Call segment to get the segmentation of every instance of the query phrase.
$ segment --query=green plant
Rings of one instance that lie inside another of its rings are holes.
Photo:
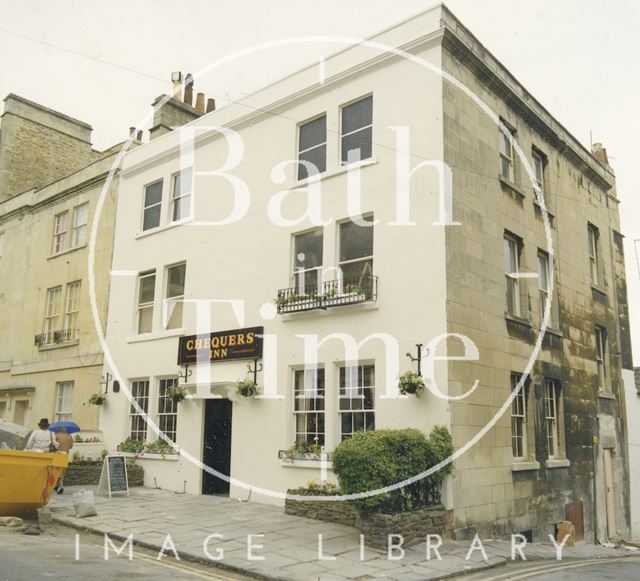
[[[92,394],[87,402],[88,405],[95,405],[99,406],[104,404],[106,402],[107,398],[106,394],[98,392],[99,393],[96,393]]]
[[[426,388],[423,378],[414,372],[409,371],[400,376],[398,385],[400,393],[403,395],[411,394],[419,397],[420,393]]]
[[[144,448],[145,452],[165,455],[166,454],[174,454],[176,453],[173,447],[163,439],[159,438],[156,441],[148,444]]]
[[[71,460],[72,463],[79,463],[81,459],[81,455],[79,451],[75,451],[72,455]]]
[[[236,386],[236,392],[241,396],[247,398],[252,398],[258,394],[258,388],[253,380],[249,379],[245,379],[243,380],[238,380]]]
[[[359,294],[364,294],[364,290],[361,286],[356,284],[350,283],[345,286],[345,292],[351,294],[351,293],[361,295]]]
[[[80,435],[78,434],[76,434],[73,439],[75,443],[82,443],[84,441]]]
[[[306,455],[311,455],[319,457],[322,451],[322,447],[316,443],[311,443],[306,441],[296,442],[289,448],[283,451],[284,457],[289,460],[298,459]]]
[[[178,403],[184,400],[188,394],[188,392],[186,388],[182,386],[175,385],[167,389],[164,396],[170,399],[174,401],[172,402]]]
[[[309,481],[306,487],[302,487],[295,489],[291,489],[287,491],[288,494],[302,496],[332,496],[341,494],[340,490],[336,484],[332,483],[318,483],[314,481]]]
[[[341,491],[345,494],[352,494],[382,489],[423,473],[451,455],[453,448],[450,434],[446,428],[436,426],[428,438],[418,429],[382,430],[356,433],[352,438],[343,441],[333,453],[333,469],[339,481]],[[439,502],[441,484],[444,476],[452,468],[451,464],[402,488],[351,501],[363,511],[375,511],[393,513],[408,511]]]
[[[109,453],[107,449],[103,449],[100,454],[100,458],[104,461],[104,460],[108,455]]]
[[[141,453],[144,449],[144,442],[128,437],[122,442],[117,446],[117,450],[123,452],[137,453]]]

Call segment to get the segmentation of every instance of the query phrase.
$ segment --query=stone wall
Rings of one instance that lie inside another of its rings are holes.
[[[313,500],[303,501],[286,498],[285,503],[285,514],[314,519],[358,528],[364,536],[366,545],[376,548],[386,550],[388,545],[388,535],[402,535],[404,546],[410,546],[424,541],[427,534],[438,534],[445,537],[446,531],[446,512],[442,505],[423,508],[415,511],[396,514],[383,514],[379,513],[363,514],[347,502]]]
[[[81,485],[98,485],[102,469],[102,462],[91,462],[93,463],[74,464],[70,464],[65,474],[64,481],[66,486]],[[136,487],[143,486],[144,476],[144,472],[143,468],[137,465],[128,465],[127,468],[129,487]]]

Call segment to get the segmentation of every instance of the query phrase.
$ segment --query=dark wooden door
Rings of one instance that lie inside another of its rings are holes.
[[[231,454],[232,402],[226,399],[207,399],[205,403],[204,433],[203,448],[203,464],[216,471],[226,476],[230,476]],[[205,470],[203,474],[202,494],[224,494],[229,492],[229,482]]]

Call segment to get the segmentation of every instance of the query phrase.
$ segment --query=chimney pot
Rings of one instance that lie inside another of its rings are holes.
[[[135,132],[136,128],[134,127],[129,127],[129,135],[132,136],[136,133]]]
[[[143,131],[141,130],[139,130],[137,134],[137,141],[142,142],[143,135]]]
[[[189,72],[185,78],[185,82],[183,100],[184,103],[192,107],[193,97],[193,83],[194,81],[192,76]]]
[[[203,113],[205,112],[204,95],[204,93],[199,92],[196,97],[196,101],[195,108],[199,111]]]
[[[215,110],[215,99],[211,98],[210,97],[207,101],[206,109],[206,113],[208,113]]]

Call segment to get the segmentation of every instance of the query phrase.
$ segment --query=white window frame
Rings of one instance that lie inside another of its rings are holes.
[[[293,369],[293,424],[294,442],[316,444],[322,446],[326,446],[327,434],[326,393],[326,374],[324,366],[320,365],[318,367],[310,368]],[[316,419],[316,431],[309,431],[306,419],[315,415]],[[298,421],[300,417],[305,417],[305,430],[300,432]],[[320,431],[318,427],[321,416],[324,429]],[[300,403],[304,401],[304,409],[298,409]],[[302,386],[298,382],[298,377],[302,377]],[[322,374],[322,382],[318,381]],[[311,442],[309,436],[313,436]],[[307,409],[307,405],[312,406]]]
[[[165,274],[166,281],[165,288],[165,294],[164,327],[166,330],[173,329],[177,329],[182,327],[184,313],[183,310],[186,282],[186,262],[182,262],[165,267]],[[185,277],[183,289],[180,295],[169,296],[170,275],[169,270],[183,266],[185,271]],[[179,309],[180,317],[179,324],[172,326],[170,325],[172,317],[177,307]]]
[[[604,392],[610,392],[609,376],[607,368],[608,364],[608,348],[607,331],[604,327],[596,325],[595,328],[595,342],[596,346],[595,351],[595,356],[597,367],[598,390]]]
[[[337,246],[338,256],[338,273],[340,286],[340,290],[344,292],[343,285],[345,280],[343,270],[343,266],[360,263],[370,263],[370,271],[367,276],[364,271],[361,276],[362,277],[366,276],[373,277],[373,270],[375,247],[375,234],[374,230],[375,226],[367,226],[367,228],[371,228],[374,237],[372,241],[372,254],[354,259],[340,260],[343,244],[342,229],[342,225],[350,222],[352,220],[343,220],[337,223],[338,231],[337,230],[338,242]],[[362,220],[368,222],[374,222],[374,215],[370,213],[362,216]],[[365,288],[369,286],[365,284]]]
[[[158,378],[157,421],[158,428],[170,439],[175,443],[177,438],[178,403],[171,398],[165,396],[166,390],[171,387],[178,386],[178,377],[172,376]],[[167,422],[173,422],[172,429],[167,429]]]
[[[56,404],[55,415],[56,421],[70,421],[72,418],[74,383],[73,381],[56,382]]]
[[[143,415],[137,412],[131,401],[129,407],[129,437],[140,442],[146,442],[147,438],[147,422]],[[131,381],[131,399],[136,401],[141,407],[145,414],[149,413],[150,390],[150,382],[149,378],[139,378]],[[146,383],[146,393],[144,390],[141,396],[138,391],[140,387],[145,388]]]
[[[73,215],[72,240],[71,248],[78,248],[86,244],[86,232],[88,221],[89,207],[89,203],[85,202],[75,207]],[[87,211],[83,217],[81,214],[85,210]],[[80,220],[85,220],[82,222],[78,221]]]
[[[591,283],[596,286],[600,286],[599,250],[599,229],[589,222],[588,227],[588,247],[590,266],[590,275]]]
[[[549,256],[545,251],[538,250],[537,256],[538,266],[538,283],[539,293],[540,321],[542,322],[544,318],[545,307],[549,300],[548,283],[549,285],[550,269]],[[550,310],[549,325],[552,321],[552,313]]]
[[[508,127],[507,126],[508,133],[505,132],[502,127],[499,126],[499,157],[500,161],[499,166],[499,173],[500,177],[510,182],[514,182],[515,180],[513,146],[509,136],[513,139],[515,139],[515,131]],[[503,162],[507,164],[507,175],[504,173]],[[507,148],[508,149],[503,149],[503,145]]]
[[[294,233],[292,236],[292,282],[295,294],[299,294],[305,296],[312,292],[321,293],[323,281],[324,247],[324,229],[321,227]],[[311,267],[307,268],[298,266],[297,262],[296,245],[296,238],[307,235],[315,235],[316,232],[320,232],[321,242],[321,264],[316,267]],[[307,286],[307,273],[317,272],[317,283],[314,288]],[[300,276],[303,278],[300,286],[297,284]]]
[[[506,296],[507,310],[508,314],[517,317],[522,318],[521,302],[519,281],[520,263],[520,257],[522,250],[522,243],[517,237],[505,231],[504,238],[504,264],[506,284]],[[509,299],[510,290],[512,295],[513,305]]]
[[[193,207],[192,200],[194,177],[193,170],[189,168],[174,174],[173,173],[172,180],[171,217],[171,223],[181,222],[191,220]],[[189,210],[186,216],[179,218],[175,218],[176,204],[178,201],[182,202],[186,197],[188,200],[188,208]],[[184,174],[190,175],[191,180],[188,180],[189,188],[188,192],[180,192],[179,196],[176,194],[178,179],[179,181]]]
[[[67,249],[67,239],[69,224],[69,210],[62,211],[54,216],[53,238],[52,247],[52,254],[59,254],[63,252]]]
[[[560,447],[560,431],[559,413],[560,407],[559,403],[560,395],[558,392],[557,385],[555,380],[546,378],[544,382],[545,419],[548,456],[551,459],[558,459],[562,458],[562,453]]]
[[[151,231],[162,226],[162,209],[164,193],[164,181],[162,178],[153,181],[143,186],[142,205],[142,218],[140,227],[143,232]],[[145,229],[145,215],[147,211],[159,206],[160,212],[158,218],[158,224]],[[147,190],[160,183],[160,199],[159,201],[148,206],[146,204],[146,198]]]
[[[340,119],[340,164],[344,166],[350,163],[358,163],[367,159],[371,159],[373,155],[373,94],[371,93],[357,98],[347,103],[342,104],[339,111]],[[344,138],[354,134],[365,130],[371,128],[371,152],[370,156],[352,161],[342,159],[344,143]],[[344,133],[343,126],[343,111],[348,107],[370,98],[372,99],[371,116],[371,123],[350,131],[348,133]]]
[[[80,307],[80,303],[81,281],[75,281],[67,284],[65,298],[65,308],[63,330],[63,341],[72,341],[78,339],[79,328],[78,323]]]
[[[41,343],[45,345],[54,343],[54,333],[59,332],[60,328],[62,288],[63,286],[59,285],[54,287],[48,288],[46,293],[45,314],[43,326],[43,331],[44,339]]]
[[[351,437],[358,432],[354,431],[355,421],[355,415],[363,415],[363,431],[375,431],[376,419],[376,371],[374,362],[366,362],[360,361],[352,364],[346,363],[338,365],[338,422],[339,442]],[[365,373],[363,369],[371,366],[373,380],[372,385],[359,385],[364,382]],[[351,414],[351,431],[343,431],[343,416],[346,414]],[[365,389],[370,390],[370,400],[372,408],[364,408],[366,400],[364,393]],[[364,400],[361,408],[353,407],[353,400]],[[373,423],[373,427],[367,429],[367,415],[372,417]],[[341,369],[345,370],[345,384],[343,387],[340,377]],[[353,373],[355,373],[355,382],[348,379],[349,375],[353,381]],[[349,402],[349,405],[343,408],[343,402]],[[362,376],[363,381],[359,381]]]
[[[542,153],[535,149],[532,149],[532,167],[535,180],[535,184],[540,191],[540,197],[545,197],[545,176],[546,158]]]
[[[527,432],[528,428],[527,415],[528,408],[527,401],[527,386],[525,382],[517,395],[513,398],[511,409],[511,431],[512,453],[514,461],[525,461],[528,457],[528,443]],[[512,372],[510,376],[511,386],[511,392],[515,391],[516,385],[522,380],[522,374]],[[518,442],[519,440],[522,454],[518,456]]]
[[[301,155],[310,151],[323,147],[325,148],[324,165],[323,169],[318,168],[318,174],[326,173],[327,157],[327,114],[328,113],[324,112],[312,118],[305,120],[297,125],[297,161],[301,162]],[[304,149],[300,149],[300,140],[302,128],[308,124],[315,122],[325,117],[325,133],[323,142],[313,145]],[[303,180],[313,177],[314,174],[310,174],[306,177],[300,175],[302,171],[306,171],[306,167],[299,163],[296,172],[296,180]]]
[[[145,334],[153,332],[153,323],[155,300],[155,295],[157,288],[157,274],[155,270],[140,273],[138,276],[137,295],[136,324],[136,334]],[[154,277],[154,297],[152,301],[141,303],[142,279]],[[150,330],[142,332],[140,330],[142,311],[147,309],[151,309],[151,326]]]

